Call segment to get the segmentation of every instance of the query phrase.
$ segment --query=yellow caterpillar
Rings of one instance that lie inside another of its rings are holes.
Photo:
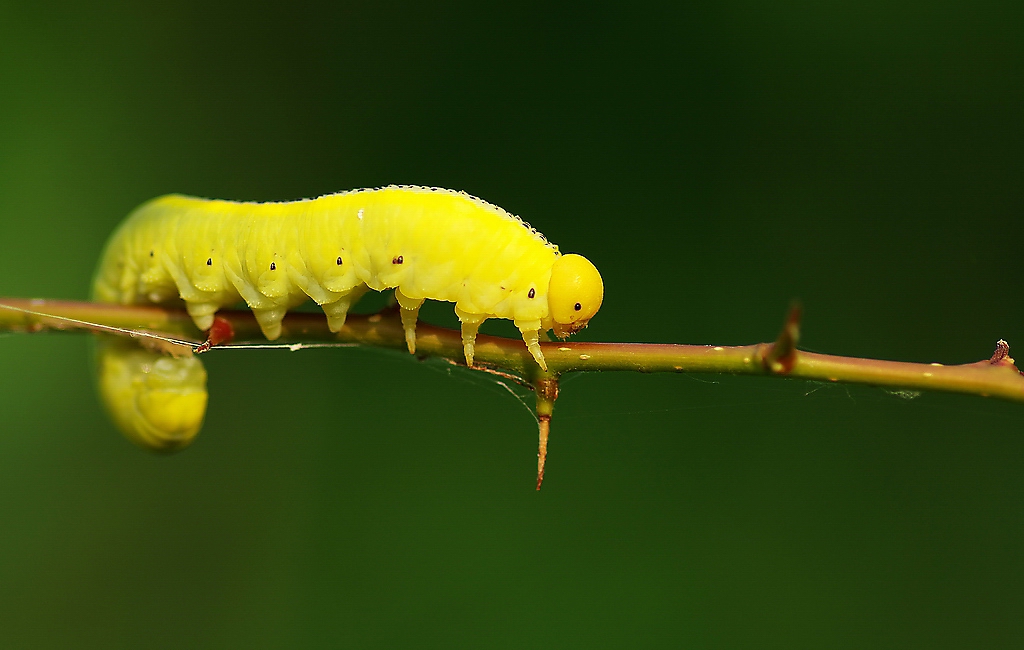
[[[414,353],[417,313],[425,299],[453,302],[461,324],[466,363],[472,367],[477,330],[487,318],[513,319],[536,363],[547,369],[538,339],[548,329],[561,338],[581,329],[597,312],[603,299],[603,283],[596,267],[583,256],[559,254],[557,247],[523,221],[501,209],[462,192],[417,186],[393,186],[326,195],[316,199],[277,203],[244,203],[170,195],[154,199],[137,208],[113,234],[102,256],[93,284],[93,300],[123,304],[182,302],[200,330],[210,329],[217,309],[244,301],[252,310],[266,338],[278,339],[285,312],[310,298],[323,308],[332,332],[342,329],[350,306],[368,290],[395,289],[409,350]],[[115,421],[131,440],[160,451],[186,446],[200,429],[207,401],[205,372],[197,358],[172,358],[129,343],[102,343],[97,356],[101,398]]]

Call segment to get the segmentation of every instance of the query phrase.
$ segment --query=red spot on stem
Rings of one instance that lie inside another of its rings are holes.
[[[213,346],[225,343],[231,341],[234,335],[232,326],[229,321],[221,317],[215,317],[214,321],[209,331],[207,340],[195,349],[195,353],[203,353],[209,351]]]

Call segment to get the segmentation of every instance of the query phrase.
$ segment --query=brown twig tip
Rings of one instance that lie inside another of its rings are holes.
[[[994,351],[989,361],[993,365],[1001,363],[1008,360],[1008,363],[1014,364],[1014,360],[1009,357],[1009,344],[1004,340],[1000,339],[997,343]]]
[[[764,365],[771,372],[784,374],[790,372],[796,363],[797,355],[797,346],[800,334],[800,326],[802,315],[802,306],[798,303],[794,302],[789,311],[783,327],[778,337],[764,356]]]

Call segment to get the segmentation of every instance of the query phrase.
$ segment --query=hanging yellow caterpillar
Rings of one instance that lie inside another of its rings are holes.
[[[350,307],[368,290],[395,290],[410,353],[415,351],[417,313],[425,299],[453,302],[461,324],[466,363],[472,367],[477,330],[487,318],[513,319],[536,363],[547,369],[538,339],[548,329],[562,338],[584,327],[600,308],[604,286],[595,265],[579,255],[561,255],[557,247],[523,221],[501,209],[462,192],[417,186],[393,186],[326,195],[315,199],[276,203],[244,203],[170,195],[154,199],[137,208],[113,234],[102,256],[93,284],[93,300],[122,304],[184,304],[199,330],[210,329],[217,309],[243,301],[251,308],[266,338],[278,339],[285,312],[311,298],[324,309],[331,331],[341,330]],[[101,343],[97,359],[101,397],[116,423],[132,441],[159,451],[185,447],[200,429],[207,402],[205,369],[194,356],[176,358],[140,348],[131,341]]]

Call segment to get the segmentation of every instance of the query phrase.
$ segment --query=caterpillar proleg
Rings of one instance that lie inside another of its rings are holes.
[[[563,338],[587,325],[603,301],[603,283],[595,266],[581,255],[561,255],[557,247],[523,221],[499,208],[462,192],[418,186],[393,186],[325,195],[315,199],[275,203],[246,203],[169,195],[153,199],[133,211],[108,241],[93,282],[94,300],[123,304],[183,302],[198,329],[209,330],[218,309],[243,301],[251,308],[265,336],[272,341],[280,336],[285,312],[310,298],[323,308],[332,332],[342,329],[349,309],[367,290],[395,290],[410,353],[415,351],[418,312],[425,299],[453,302],[462,327],[466,363],[473,366],[476,334],[482,322],[491,318],[513,319],[536,363],[547,369],[539,343],[541,333],[548,330]],[[194,358],[176,359],[134,347],[130,363],[124,346],[103,344],[99,351],[100,392],[115,420],[131,439],[158,450],[186,446],[201,426],[206,404],[205,373]]]

